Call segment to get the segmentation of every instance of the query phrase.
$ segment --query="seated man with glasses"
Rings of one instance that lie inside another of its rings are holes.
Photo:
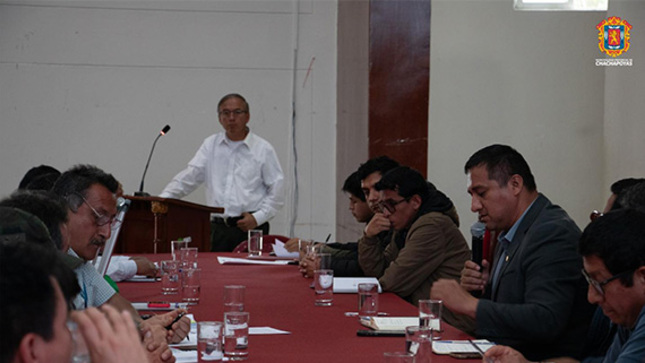
[[[186,169],[177,174],[161,193],[159,197],[170,198],[181,198],[189,194],[204,183],[206,191],[206,205],[225,208],[224,214],[214,216],[211,225],[211,251],[230,252],[241,242],[247,239],[247,231],[253,229],[261,229],[265,235],[269,233],[269,222],[284,205],[283,183],[284,177],[276,152],[270,143],[249,130],[247,125],[250,119],[249,106],[246,100],[239,94],[227,94],[218,103],[219,122],[226,132],[219,132],[206,138]]]
[[[375,186],[380,195],[379,204],[383,216],[389,220],[394,232],[388,244],[383,246],[374,238],[364,237],[363,243],[359,245],[359,261],[366,276],[378,277],[383,290],[395,293],[413,304],[418,304],[418,299],[427,299],[433,282],[440,278],[459,280],[460,273],[463,265],[470,257],[470,252],[463,236],[458,228],[459,220],[456,210],[450,199],[428,182],[415,170],[401,166],[386,172]],[[444,321],[461,329],[467,330],[468,317],[460,317],[444,309]]]
[[[67,201],[68,217],[64,238],[69,240],[68,254],[82,259],[84,263],[75,270],[81,290],[73,302],[77,310],[109,304],[120,311],[129,311],[138,327],[153,360],[171,361],[173,357],[167,345],[168,342],[178,342],[185,338],[190,329],[190,320],[185,316],[173,325],[172,321],[184,310],[179,309],[165,314],[160,314],[146,320],[142,320],[130,302],[123,297],[108,284],[89,261],[95,258],[99,249],[104,245],[111,235],[111,229],[117,221],[116,194],[119,184],[113,176],[94,166],[88,165],[78,165],[63,173],[52,188],[52,192]]]
[[[579,250],[583,257],[584,268],[582,272],[589,285],[587,294],[589,302],[597,304],[613,323],[619,326],[618,330],[611,345],[601,361],[605,363],[622,362],[642,362],[645,357],[645,236],[642,232],[642,227],[645,223],[645,212],[636,210],[624,209],[610,212],[598,218],[589,224],[583,233],[579,243]],[[496,346],[486,351],[486,357],[502,363],[525,363],[529,361],[521,354],[508,346]],[[568,358],[557,358],[552,361],[576,362]]]
[[[645,179],[626,178],[617,181],[612,184],[610,189],[612,193],[607,202],[603,213],[595,210],[590,214],[590,220],[592,221],[610,211],[622,208],[641,208],[645,207]],[[597,307],[591,322],[585,345],[585,351],[589,353],[588,357],[584,359],[584,363],[600,363],[609,348],[617,330],[617,326],[603,313],[601,308]]]

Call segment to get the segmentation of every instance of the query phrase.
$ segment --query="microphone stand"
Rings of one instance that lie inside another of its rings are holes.
[[[139,191],[135,192],[134,195],[137,196],[141,196],[145,197],[150,196],[150,194],[143,191],[144,189],[144,184],[145,176],[147,172],[151,158],[153,154],[154,149],[159,138],[165,134],[165,133],[171,128],[167,125],[157,136],[154,141],[148,158],[144,170],[140,185]]]

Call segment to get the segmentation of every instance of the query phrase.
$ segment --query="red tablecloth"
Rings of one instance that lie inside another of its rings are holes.
[[[223,321],[223,307],[222,294],[224,285],[239,284],[246,286],[245,310],[250,313],[250,327],[267,326],[292,332],[288,335],[249,336],[249,362],[383,362],[383,352],[405,350],[405,337],[356,337],[356,331],[363,328],[355,317],[345,317],[344,312],[357,310],[357,294],[335,294],[332,307],[314,307],[314,291],[309,287],[312,280],[303,278],[298,271],[297,266],[221,265],[217,262],[216,256],[241,257],[245,255],[226,253],[199,253],[199,266],[202,270],[201,297],[199,304],[190,307],[189,312],[194,314],[197,321]],[[164,301],[180,301],[180,296],[175,295],[165,296],[160,293],[161,283],[128,282],[118,284],[122,295],[131,302]],[[382,293],[379,298],[379,310],[394,316],[415,316],[419,313],[415,306],[390,293]],[[469,339],[468,335],[444,323],[442,339]],[[449,362],[477,362],[481,360],[459,360],[446,356],[435,355],[432,363]],[[145,255],[154,262],[170,258],[169,254]]]

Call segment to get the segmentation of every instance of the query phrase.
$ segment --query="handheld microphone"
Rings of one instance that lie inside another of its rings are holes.
[[[143,174],[140,185],[139,191],[135,192],[134,195],[137,196],[149,196],[150,194],[143,191],[144,187],[144,184],[145,176],[147,172],[155,146],[159,138],[164,135],[170,130],[170,126],[166,125],[160,132],[155,139],[152,146]]]
[[[472,245],[471,244],[472,254],[472,261],[476,263],[482,268],[483,252],[483,240],[486,228],[485,224],[479,221],[477,221],[471,225]]]
[[[485,224],[479,221],[477,221],[471,225],[472,245],[471,243],[472,255],[472,261],[476,263],[480,266],[480,269],[484,267],[482,266],[483,254],[483,243],[485,231],[486,227]],[[476,297],[480,297],[482,293],[481,291],[471,291],[471,294]]]

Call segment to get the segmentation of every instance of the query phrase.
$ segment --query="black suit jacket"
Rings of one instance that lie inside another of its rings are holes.
[[[509,345],[523,353],[529,360],[540,360],[561,356],[580,358],[593,308],[586,300],[587,285],[581,273],[582,259],[577,252],[577,246],[581,231],[562,208],[553,204],[540,193],[522,221],[508,248],[508,259],[501,268],[495,291],[489,283],[483,298],[479,302],[476,314],[476,335],[505,345]],[[501,254],[499,243],[496,257]]]

